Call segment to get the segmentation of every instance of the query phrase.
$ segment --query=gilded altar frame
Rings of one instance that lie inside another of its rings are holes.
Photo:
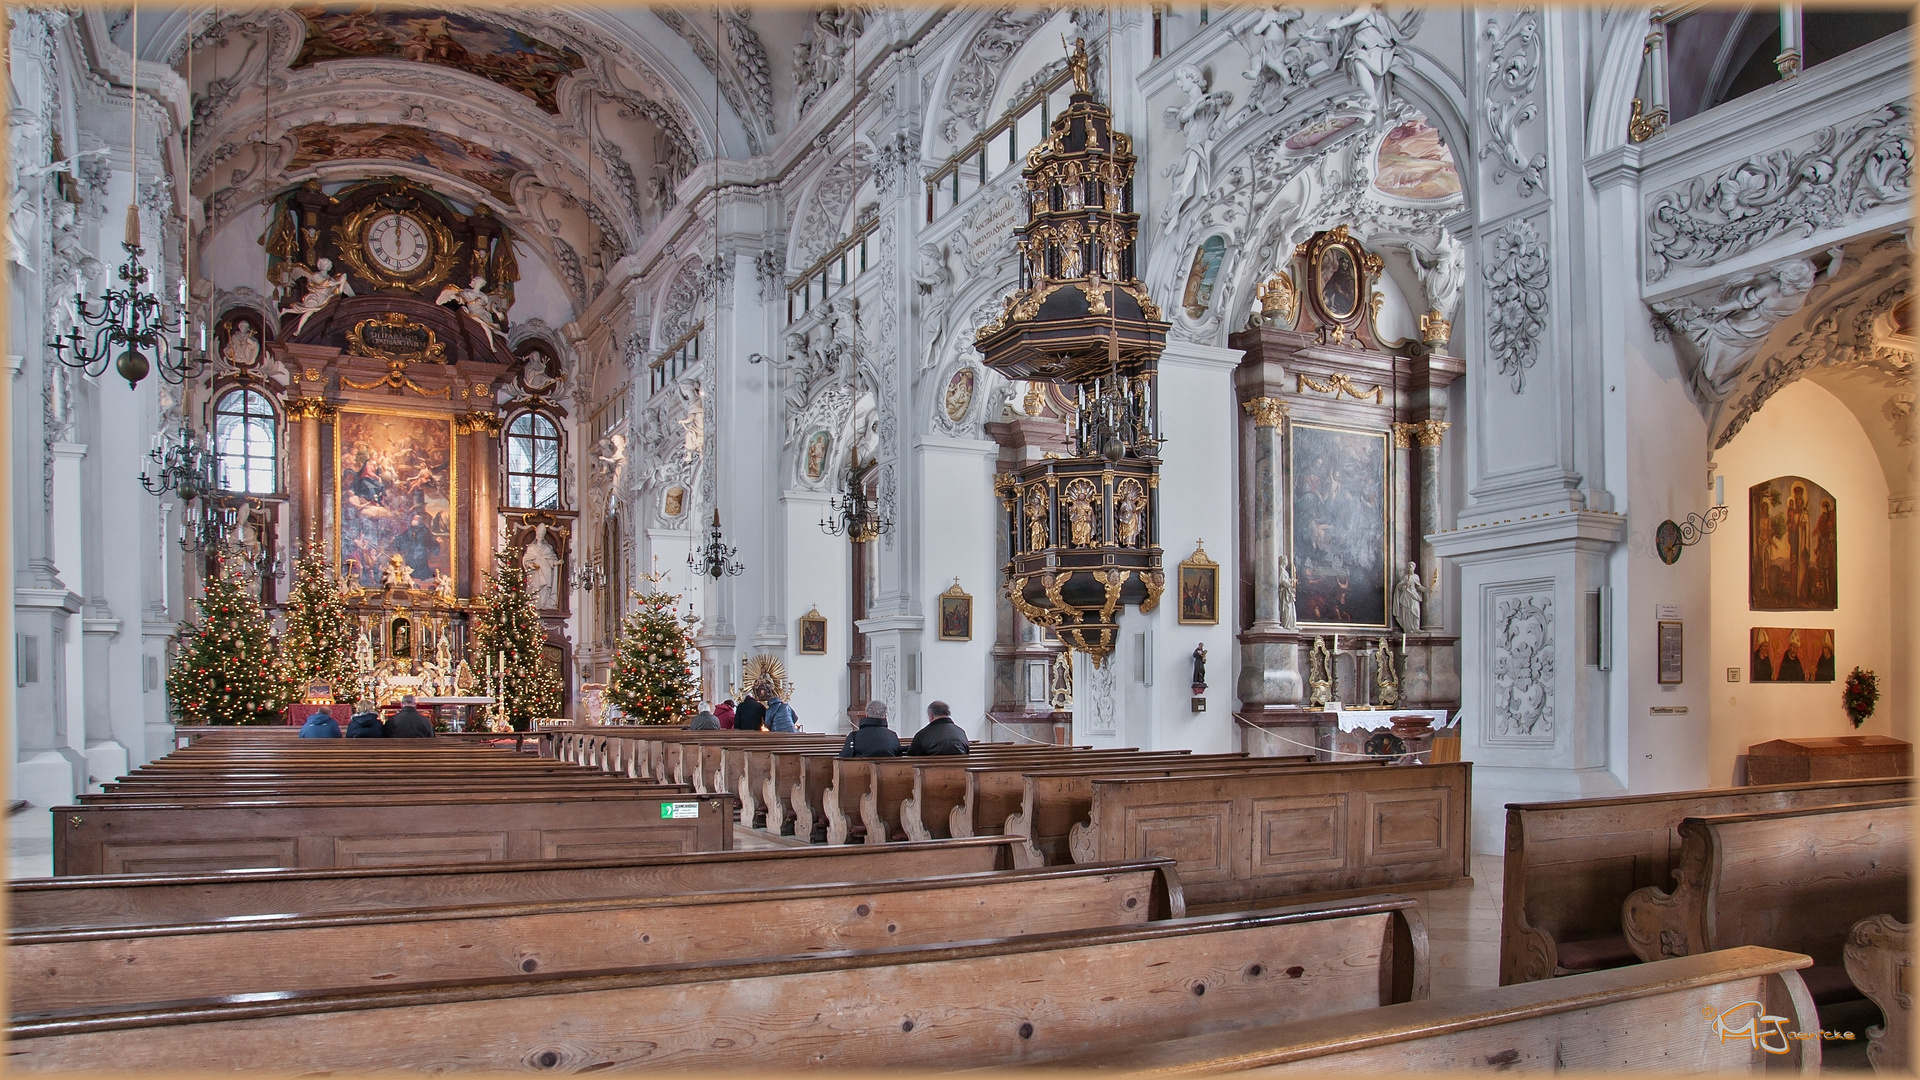
[[[390,416],[424,420],[445,425],[446,438],[448,511],[447,550],[448,577],[459,582],[458,550],[459,546],[459,503],[461,495],[458,478],[458,434],[455,415],[430,410],[346,404],[340,407],[333,418],[332,446],[333,454],[333,511],[331,525],[331,541],[336,572],[345,573],[343,540],[346,512],[343,482],[344,428],[348,416]],[[353,581],[356,586],[365,587],[357,576]],[[424,590],[428,583],[420,582],[415,587]]]

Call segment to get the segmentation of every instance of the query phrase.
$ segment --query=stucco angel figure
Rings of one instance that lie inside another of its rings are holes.
[[[1718,401],[1732,392],[1776,324],[1802,309],[1816,280],[1816,269],[1811,259],[1791,259],[1724,288],[1721,302],[1706,307],[1684,299],[1661,311],[1663,319],[1685,343],[1683,351],[1691,352],[1697,364],[1696,384],[1701,395]]]
[[[347,276],[344,272],[336,274],[332,272],[332,261],[323,256],[317,260],[312,268],[296,265],[288,272],[288,281],[306,280],[306,292],[297,300],[280,310],[280,315],[299,314],[293,333],[300,333],[311,316],[319,312],[341,297],[355,295]]]
[[[1463,245],[1443,226],[1430,252],[1416,246],[1409,249],[1415,273],[1423,288],[1430,313],[1444,320],[1451,320],[1456,309],[1464,286],[1466,273],[1466,257]]]
[[[1233,95],[1227,91],[1209,91],[1208,76],[1195,65],[1183,64],[1175,71],[1175,84],[1188,98],[1183,105],[1167,107],[1164,112],[1166,126],[1181,130],[1186,140],[1182,158],[1166,171],[1173,181],[1171,194],[1163,213],[1163,228],[1171,233],[1189,200],[1205,196],[1211,184],[1211,153],[1215,139],[1215,128],[1232,103]]]
[[[498,299],[486,291],[487,280],[482,276],[474,276],[465,289],[451,283],[444,286],[435,303],[442,305],[452,303],[457,304],[464,314],[481,326],[486,333],[490,345],[494,344],[495,334],[503,334],[504,313],[499,309]]]
[[[436,568],[428,589],[434,596],[446,603],[453,603],[456,599],[455,584],[452,578],[443,570]]]
[[[1386,100],[1386,79],[1395,55],[1398,37],[1398,30],[1377,4],[1362,4],[1349,14],[1328,22],[1323,30],[1328,33],[1350,31],[1343,60],[1350,76],[1358,86],[1375,119],[1384,115]]]
[[[919,272],[915,276],[915,289],[924,299],[921,315],[921,327],[930,332],[922,363],[923,370],[932,367],[937,359],[939,342],[945,332],[945,315],[951,296],[955,277],[948,265],[948,250],[943,246],[929,243],[920,246]]]
[[[399,553],[391,554],[381,571],[381,583],[383,587],[394,588],[415,588],[413,569]]]
[[[1249,32],[1256,42],[1250,48],[1252,68],[1242,74],[1258,86],[1264,76],[1269,72],[1287,86],[1297,83],[1304,75],[1301,52],[1296,46],[1293,29],[1305,16],[1299,8],[1275,5],[1263,11]]]
[[[617,507],[625,477],[627,461],[626,434],[612,431],[591,449],[594,484],[604,493],[603,511],[611,514]]]
[[[1404,632],[1417,633],[1421,628],[1422,608],[1429,591],[1421,581],[1416,563],[1410,561],[1395,587],[1392,614],[1394,620]]]

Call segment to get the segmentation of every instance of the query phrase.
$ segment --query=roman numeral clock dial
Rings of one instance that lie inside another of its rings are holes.
[[[411,275],[423,266],[431,253],[431,241],[423,225],[411,216],[401,213],[389,213],[376,218],[369,226],[365,241],[369,261],[387,273],[402,277]]]

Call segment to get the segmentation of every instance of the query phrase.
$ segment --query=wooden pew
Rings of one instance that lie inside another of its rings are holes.
[[[1620,927],[1620,907],[1635,889],[1668,883],[1680,848],[1678,826],[1686,817],[1763,811],[1906,797],[1910,779],[1864,780],[1676,792],[1564,802],[1507,804],[1499,981],[1504,985],[1636,962]]]
[[[194,801],[143,801],[52,808],[54,875],[310,867],[388,865],[400,862],[460,862],[609,857],[696,850],[719,851],[731,847],[731,808],[724,800],[601,793],[555,792],[531,801],[513,794],[377,795],[275,799],[231,799],[217,805]]]
[[[9,886],[9,919],[12,930],[126,926],[298,913],[368,912],[421,907],[670,895],[775,886],[874,881],[1013,870],[1010,839],[991,837],[938,843],[832,848],[820,847],[650,855],[618,860],[568,860],[305,870],[250,870],[195,874],[104,875],[17,880]]]
[[[1679,824],[1682,844],[1672,891],[1651,886],[1631,893],[1623,905],[1622,926],[1631,947],[1642,962],[1752,944],[1804,953],[1814,960],[1805,978],[1817,1004],[1825,1004],[1859,997],[1843,967],[1844,943],[1851,927],[1862,919],[1889,912],[1902,919],[1907,916],[1912,810],[1909,799],[1759,813],[1687,818]]]
[[[1377,890],[1443,887],[1470,880],[1469,848],[1470,762],[1386,767],[1334,765],[1279,770],[1189,774],[1163,778],[1094,778],[1090,821],[1071,830],[1069,845],[1074,861],[1087,863],[1166,855],[1176,856],[1189,906],[1242,904],[1282,897],[1345,895]]]
[[[1915,990],[1910,924],[1885,913],[1856,922],[1849,932],[1844,948],[1844,967],[1852,984],[1881,1010],[1883,1024],[1867,1027],[1868,1057],[1875,1070],[1882,1073],[1910,1073],[1912,1069],[1912,1000]]]
[[[1092,781],[1097,777],[1129,777],[1170,776],[1189,772],[1266,771],[1315,766],[1315,761],[1309,756],[1257,758],[1196,755],[1190,758],[1112,765],[1085,766],[1068,763],[1059,768],[1024,773],[1020,808],[1006,818],[1003,834],[1022,838],[1023,865],[1039,866],[1072,861],[1068,849],[1072,827],[1085,823],[1091,815]]]
[[[123,1009],[13,1015],[9,1031],[9,1065],[16,1069],[154,1069],[215,1060],[225,1069],[294,1072],[658,1069],[918,1068],[1039,1064],[1110,1046],[1228,1030],[1284,1017],[1327,1016],[1425,996],[1425,948],[1416,948],[1417,903],[1405,897],[1381,897],[1338,904],[942,945],[609,970],[589,975],[536,974],[395,990],[287,993],[265,1001],[229,996]]]
[[[1004,765],[982,762],[963,767],[959,802],[947,814],[948,834],[957,837],[998,834],[1004,826],[1006,818],[1016,811],[1024,791],[1024,775],[1031,764]],[[1189,750],[1144,753],[1130,748],[1119,751],[1096,751],[1074,755],[1071,759],[1047,760],[1048,766],[1117,764],[1122,761],[1163,760],[1178,756],[1192,756]],[[1245,754],[1207,755],[1220,760],[1245,760]],[[924,825],[926,814],[934,808],[931,803],[919,807]]]
[[[35,1012],[123,1007],[184,998],[334,989],[393,989],[427,983],[666,964],[707,964],[729,960],[965,941],[1004,935],[1013,912],[1021,934],[1133,925],[1185,915],[1170,859],[1107,866],[770,888],[673,896],[440,907],[92,930],[14,931],[5,950],[13,1011]]]
[[[1002,744],[976,744],[968,755],[939,758],[890,758],[852,759],[835,763],[829,792],[821,800],[827,823],[827,843],[846,843],[858,826],[868,844],[886,843],[897,833],[904,834],[903,808],[913,796],[916,772],[935,766],[936,760],[957,761],[977,768],[996,765],[1048,766],[1076,760],[1104,760],[1120,754],[1128,758],[1139,756],[1131,747],[1115,751],[1096,751],[1065,747],[1034,750]]]
[[[1113,1069],[1140,1076],[1211,1075],[1224,1073],[1373,1075],[1450,1072],[1539,1072],[1689,1074],[1781,1069],[1812,1075],[1821,1072],[1821,1040],[1785,1038],[1782,1033],[1818,1033],[1821,1025],[1797,969],[1808,964],[1807,957],[1753,946],[1654,963],[1345,1013],[1335,1017],[1294,1020],[1229,1032],[1113,1048],[1060,1063],[1082,1069]],[[1722,1029],[1742,1029],[1762,1011],[1786,1022],[1756,1024],[1762,1049],[1751,1036],[1722,1038],[1713,1021],[1725,1016]]]

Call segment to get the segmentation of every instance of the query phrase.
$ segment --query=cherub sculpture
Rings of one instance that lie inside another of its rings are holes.
[[[311,317],[341,297],[355,295],[345,272],[333,274],[331,259],[323,257],[317,260],[313,268],[296,265],[289,271],[289,280],[306,280],[306,290],[300,298],[281,310],[281,315],[299,314],[293,333],[299,334]]]

